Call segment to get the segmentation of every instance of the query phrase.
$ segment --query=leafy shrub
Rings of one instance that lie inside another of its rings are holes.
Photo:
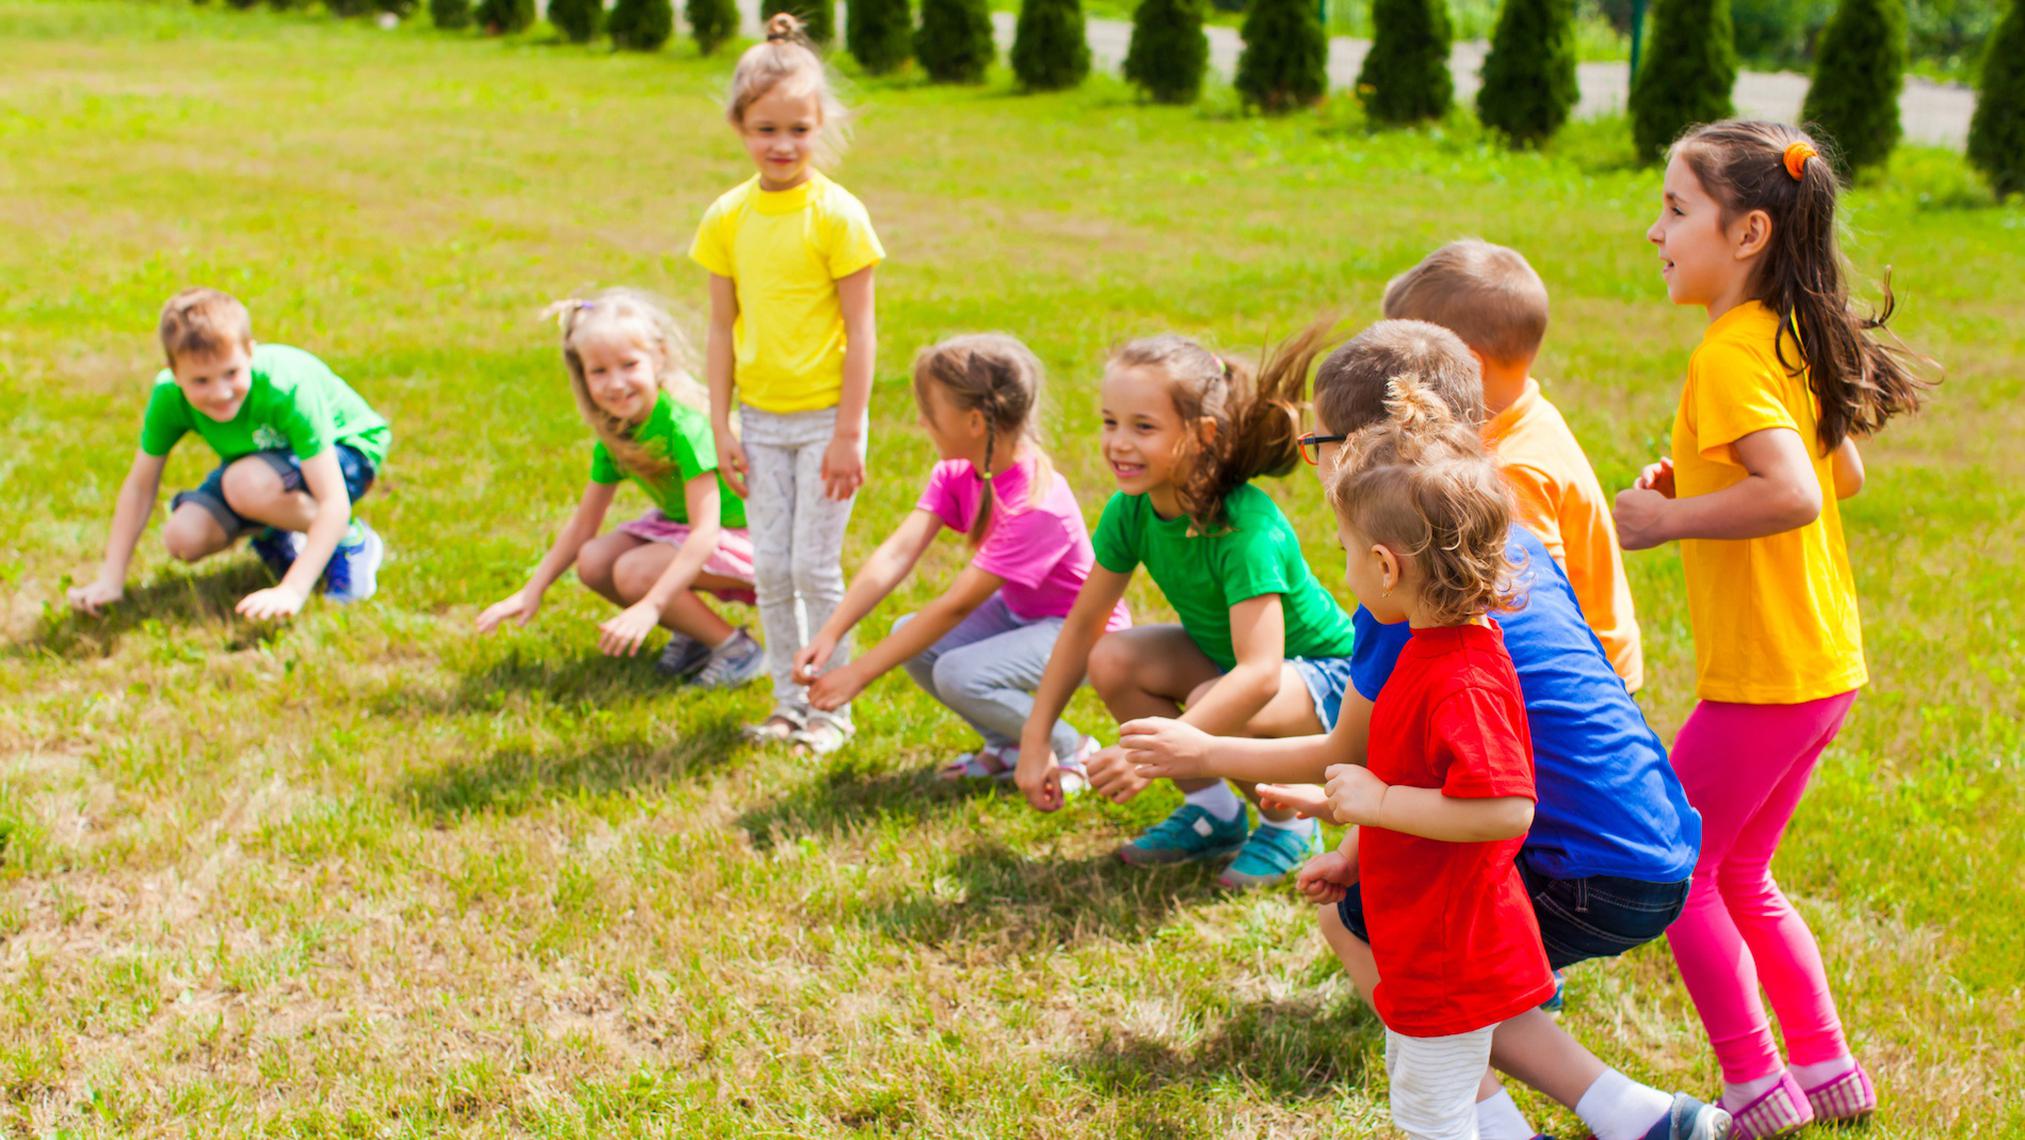
[[[913,17],[910,0],[853,0],[847,7],[845,37],[847,50],[869,74],[882,74],[897,70],[910,58],[913,33]]]
[[[1208,40],[1204,31],[1202,0],[1141,0],[1135,11],[1132,34],[1122,70],[1126,79],[1141,88],[1156,102],[1178,104],[1193,102],[1200,93],[1208,60]]]
[[[1579,99],[1575,46],[1575,12],[1573,0],[1506,0],[1482,71],[1483,83],[1477,98],[1478,118],[1522,145],[1535,145],[1553,136],[1565,123]]]
[[[712,54],[717,47],[737,34],[739,23],[739,12],[735,0],[687,0],[684,15],[701,53],[705,55]]]
[[[437,28],[454,30],[469,27],[473,22],[472,0],[429,0],[429,6],[432,22]]]
[[[547,0],[547,18],[570,42],[587,43],[596,35],[604,17],[603,0]]]
[[[1638,73],[1632,81],[1629,103],[1635,145],[1642,158],[1658,159],[1686,127],[1731,117],[1735,113],[1731,93],[1738,69],[1727,0],[1656,0],[1651,15],[1651,35]]]
[[[479,0],[474,12],[474,20],[491,34],[512,34],[527,30],[535,21],[536,9],[534,0]]]
[[[1318,102],[1327,90],[1327,41],[1314,0],[1252,0],[1240,30],[1244,45],[1238,61],[1235,85],[1245,102],[1272,114]]]
[[[1816,125],[1835,144],[1830,150],[1844,176],[1884,163],[1901,137],[1900,99],[1906,61],[1907,23],[1903,0],[1843,0],[1820,40],[1817,64],[1802,110],[1802,121]]]
[[[1374,0],[1372,7],[1374,37],[1357,79],[1357,92],[1369,116],[1376,122],[1398,124],[1445,116],[1453,98],[1453,82],[1449,67],[1451,29],[1446,0]]]
[[[1013,43],[1009,56],[1013,70],[1021,85],[1029,90],[1057,90],[1077,86],[1087,75],[1091,64],[1081,0],[1022,0]]]
[[[1999,199],[2025,190],[2025,0],[2015,0],[1991,37],[1984,60],[1976,107],[1972,117],[1968,146],[1969,160],[1987,176]]]
[[[915,34],[914,53],[931,79],[938,82],[957,83],[980,83],[996,54],[987,0],[923,0],[920,25]]]

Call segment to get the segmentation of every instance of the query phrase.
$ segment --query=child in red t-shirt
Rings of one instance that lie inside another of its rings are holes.
[[[1531,745],[1521,691],[1500,630],[1485,614],[1510,603],[1506,544],[1511,510],[1498,472],[1473,429],[1454,420],[1441,402],[1403,378],[1393,381],[1388,419],[1348,439],[1330,485],[1352,590],[1380,622],[1408,621],[1413,634],[1373,709],[1366,767],[1346,764],[1328,768],[1329,810],[1351,830],[1338,851],[1314,861],[1302,874],[1302,886],[1341,892],[1340,883],[1360,880],[1371,943],[1381,979],[1373,999],[1385,1025],[1393,1120],[1413,1138],[1476,1138],[1474,1103],[1496,1025],[1551,998],[1555,988],[1534,915],[1514,861],[1532,819],[1535,796]]]

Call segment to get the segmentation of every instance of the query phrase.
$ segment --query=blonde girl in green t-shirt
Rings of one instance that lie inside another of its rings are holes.
[[[526,584],[479,615],[479,632],[488,632],[510,618],[523,626],[534,616],[548,587],[574,562],[581,582],[625,609],[599,626],[598,647],[608,655],[634,656],[657,624],[674,633],[658,667],[676,679],[718,689],[743,685],[758,675],[765,651],[744,629],[734,628],[701,599],[701,592],[749,604],[753,599],[752,552],[741,501],[720,475],[701,390],[688,368],[694,352],[673,319],[656,302],[634,290],[615,289],[551,306],[563,329],[563,355],[576,403],[596,436],[589,479],[575,510]],[[655,504],[646,516],[599,536],[598,532],[621,481],[633,481]]]
[[[1331,324],[1322,321],[1273,350],[1257,371],[1178,335],[1131,341],[1113,354],[1102,383],[1103,449],[1118,486],[1093,535],[1094,565],[1060,634],[1023,734],[1015,778],[1034,806],[1051,811],[1061,803],[1060,769],[1047,735],[1084,673],[1119,722],[1157,715],[1236,735],[1278,737],[1324,732],[1333,726],[1349,680],[1351,620],[1310,571],[1292,528],[1275,503],[1250,480],[1285,473],[1300,462],[1299,410],[1310,365],[1327,343]],[[1319,850],[1317,829],[1288,811],[1260,809],[1261,827],[1248,827],[1243,800],[1220,779],[1175,781],[1187,798],[1174,814],[1117,852],[1127,862],[1146,865],[1237,856],[1219,880],[1231,888],[1279,880]],[[1142,565],[1165,595],[1180,621],[1103,634],[1104,621]],[[1115,747],[1089,759],[1090,786],[1121,803],[1148,783]],[[1256,802],[1252,785],[1237,788]]]

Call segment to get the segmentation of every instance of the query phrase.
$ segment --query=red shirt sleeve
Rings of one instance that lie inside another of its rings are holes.
[[[1468,799],[1519,796],[1535,801],[1533,758],[1522,705],[1507,694],[1481,685],[1467,685],[1442,698],[1431,710],[1428,721],[1428,745],[1445,796]]]

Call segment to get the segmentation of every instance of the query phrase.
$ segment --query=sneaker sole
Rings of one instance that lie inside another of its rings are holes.
[[[377,532],[368,530],[366,546],[367,555],[364,575],[357,574],[355,567],[346,591],[341,594],[327,593],[328,599],[337,604],[346,605],[370,599],[377,591],[377,572],[384,562],[385,546]]]

